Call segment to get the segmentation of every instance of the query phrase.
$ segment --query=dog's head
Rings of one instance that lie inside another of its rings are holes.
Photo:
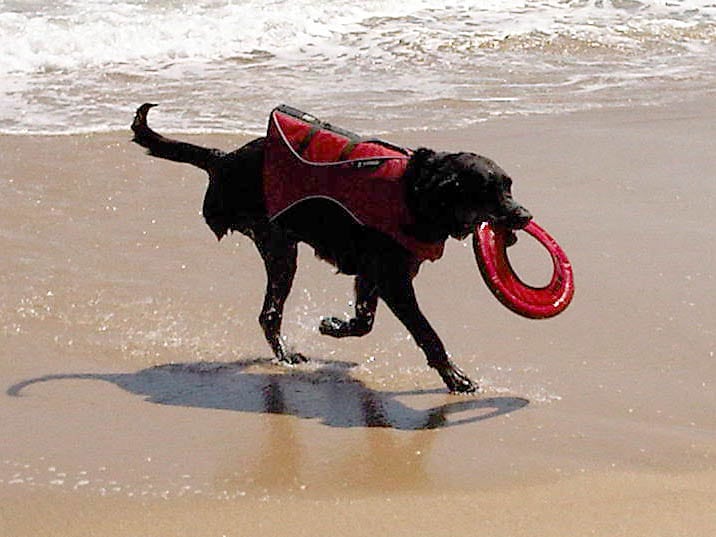
[[[421,148],[416,151],[411,159],[408,170],[408,201],[416,216],[424,224],[430,222],[445,234],[461,239],[473,232],[479,223],[487,221],[513,230],[525,227],[533,217],[528,210],[514,200],[511,192],[512,180],[498,165],[488,158],[471,153],[447,153]]]

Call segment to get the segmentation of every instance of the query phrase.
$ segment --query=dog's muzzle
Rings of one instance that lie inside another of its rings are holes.
[[[505,216],[495,219],[495,224],[502,226],[508,229],[505,245],[508,247],[512,246],[517,243],[518,238],[515,232],[516,230],[523,229],[533,218],[530,212],[522,206],[516,206],[512,211]]]
[[[532,215],[528,210],[521,206],[516,206],[507,213],[507,214],[494,219],[494,223],[514,230],[522,229],[533,219]]]

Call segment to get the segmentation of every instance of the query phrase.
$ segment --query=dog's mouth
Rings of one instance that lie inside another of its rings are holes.
[[[530,212],[522,206],[518,206],[512,211],[506,215],[492,219],[492,222],[497,225],[507,229],[507,234],[505,239],[505,243],[507,247],[513,246],[517,242],[518,238],[515,231],[525,228],[533,218]]]
[[[470,226],[466,226],[460,230],[452,233],[451,234],[452,237],[460,241],[465,240],[469,235],[475,231],[475,224]]]
[[[475,227],[481,223],[486,221],[509,231],[506,242],[509,247],[517,242],[517,236],[514,232],[527,226],[532,219],[531,213],[523,207],[517,206],[508,212],[496,215],[492,213],[482,214],[475,214],[470,218],[464,221],[460,228],[451,233],[453,237],[459,240],[464,240],[468,236],[475,231]]]
[[[517,230],[522,229],[527,226],[532,219],[532,215],[528,210],[519,205],[512,208],[507,212],[501,215],[491,217],[490,221],[495,224],[513,230]]]
[[[515,203],[506,208],[501,207],[495,211],[483,211],[472,209],[462,210],[456,213],[458,223],[456,227],[449,235],[459,240],[463,240],[468,236],[475,231],[475,227],[483,222],[489,222],[494,225],[510,231],[507,241],[508,245],[514,244],[518,240],[514,231],[525,228],[532,219],[532,214],[522,206]]]

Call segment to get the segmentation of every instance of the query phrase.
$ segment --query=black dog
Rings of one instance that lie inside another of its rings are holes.
[[[208,172],[209,183],[202,211],[208,224],[220,240],[228,231],[239,231],[253,240],[264,261],[268,279],[264,302],[259,321],[276,358],[281,362],[294,363],[305,360],[300,354],[288,354],[280,333],[284,304],[291,288],[296,268],[298,242],[305,242],[314,248],[318,256],[330,262],[341,272],[355,275],[355,316],[347,322],[334,317],[321,319],[320,333],[334,337],[363,336],[371,330],[379,297],[404,325],[426,355],[429,366],[436,369],[451,392],[473,392],[477,386],[451,362],[440,339],[419,309],[412,282],[422,262],[391,237],[370,227],[359,224],[335,204],[318,199],[306,200],[272,221],[267,217],[262,186],[265,138],[259,138],[230,153],[169,139],[154,132],[147,124],[146,117],[151,104],[144,104],[137,111],[132,127],[135,142],[147,149],[151,156],[191,164]],[[406,201],[415,222],[409,234],[427,243],[442,243],[450,236],[463,240],[483,220],[515,229],[523,228],[530,220],[531,214],[512,199],[510,177],[490,159],[470,153],[446,153],[420,148],[412,154],[404,176]]]

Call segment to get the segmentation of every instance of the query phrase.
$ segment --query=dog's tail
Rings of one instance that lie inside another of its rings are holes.
[[[178,162],[188,163],[208,171],[212,168],[214,163],[226,153],[216,149],[207,148],[167,138],[153,131],[147,124],[147,115],[149,110],[158,105],[149,103],[145,103],[138,108],[131,126],[134,136],[132,141],[147,149],[149,155]]]

